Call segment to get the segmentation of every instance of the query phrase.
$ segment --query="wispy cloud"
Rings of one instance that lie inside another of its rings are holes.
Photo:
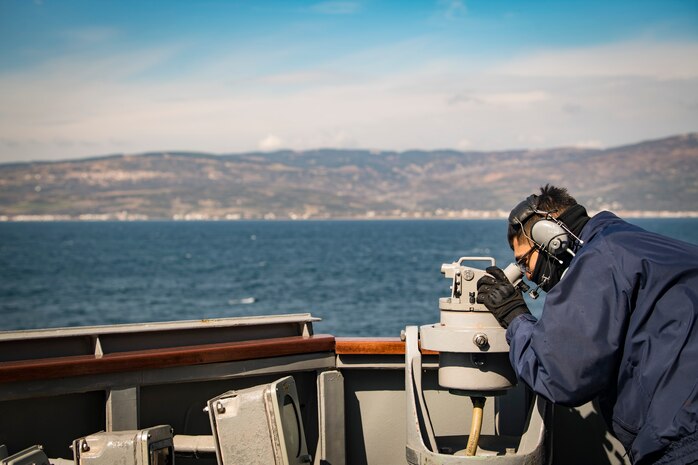
[[[685,107],[678,111],[674,102],[696,99],[695,84],[661,80],[631,80],[618,87],[614,75],[586,81],[583,77],[551,76],[540,78],[504,73],[511,68],[506,63],[474,73],[460,68],[457,57],[449,61],[439,58],[434,66],[422,62],[390,72],[363,75],[360,79],[334,79],[324,70],[310,67],[288,75],[258,76],[256,87],[227,85],[225,72],[213,79],[216,62],[202,63],[202,74],[177,75],[154,82],[128,79],[132,73],[157,63],[164,52],[152,51],[130,59],[132,68],[124,72],[124,56],[103,57],[103,63],[86,58],[47,66],[40,73],[0,78],[0,136],[5,142],[4,155],[34,158],[52,155],[62,158],[120,151],[133,152],[171,148],[188,148],[216,152],[333,147],[365,147],[387,149],[432,148],[493,149],[563,145],[599,146],[685,130],[698,109]],[[75,69],[82,69],[87,77],[78,81],[73,79]],[[350,64],[332,63],[338,74]],[[302,86],[288,86],[300,82]]]
[[[691,57],[698,57],[698,43],[692,42],[625,41],[624,42],[572,49],[562,49],[545,51],[520,57],[502,65],[496,70],[504,73],[525,76],[550,77],[563,77],[636,76],[665,79],[681,79],[698,77],[698,61]]]
[[[325,2],[317,3],[311,7],[311,11],[321,14],[330,15],[349,15],[357,13],[361,10],[361,3],[354,1],[327,1]]]
[[[269,134],[261,140],[258,145],[259,149],[265,151],[269,151],[276,150],[282,147],[282,143],[281,139],[276,136],[272,134]]]
[[[292,86],[300,86],[321,85],[336,84],[343,81],[346,77],[344,74],[322,69],[307,70],[287,72],[267,75],[258,78],[258,82],[265,85]]]
[[[517,92],[481,93],[463,94],[459,94],[452,96],[448,99],[448,104],[470,104],[506,106],[517,105],[527,105],[533,103],[545,101],[551,98],[547,92],[539,90],[529,90],[531,91]]]
[[[92,45],[105,42],[113,39],[120,34],[118,28],[103,26],[92,26],[82,28],[65,30],[62,35],[72,41],[87,45]]]
[[[438,0],[438,8],[439,16],[451,20],[460,18],[465,17],[468,11],[465,3],[461,0]]]

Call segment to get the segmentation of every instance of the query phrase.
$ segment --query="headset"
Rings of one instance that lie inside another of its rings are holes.
[[[521,228],[523,235],[533,243],[535,248],[561,265],[565,263],[560,257],[565,253],[569,253],[573,258],[577,249],[583,245],[583,241],[578,237],[561,221],[552,215],[558,210],[546,211],[538,209],[538,195],[532,194],[513,209],[509,216],[509,225],[516,229]],[[542,276],[542,281],[538,283],[537,287],[528,293],[535,300],[539,295],[539,289],[551,278],[552,267],[549,261],[547,267]],[[525,223],[535,215],[541,217],[532,225],[529,236],[524,227]],[[563,275],[567,272],[565,268]]]
[[[532,194],[513,209],[509,216],[509,224],[516,228],[520,228],[526,238],[533,242],[536,248],[557,261],[561,264],[563,263],[559,256],[566,252],[574,256],[574,251],[584,244],[563,222],[552,216],[558,210],[546,211],[538,209],[538,195]],[[532,225],[529,236],[526,232],[524,225],[533,215],[537,215],[541,218]]]

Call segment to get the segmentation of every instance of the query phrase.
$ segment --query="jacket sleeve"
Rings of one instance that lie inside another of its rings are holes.
[[[572,406],[578,406],[592,399],[610,383],[615,383],[614,375],[617,368],[627,324],[631,285],[622,274],[616,272],[615,260],[611,248],[603,241],[594,247],[580,252],[574,259],[566,274],[547,296],[541,318],[537,321],[532,316],[520,316],[513,321],[507,332],[507,339],[510,344],[510,360],[519,378],[529,385],[533,391],[556,403]]]

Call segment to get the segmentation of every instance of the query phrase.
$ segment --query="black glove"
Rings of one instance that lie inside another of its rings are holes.
[[[478,280],[477,285],[478,291],[477,302],[485,305],[490,312],[494,315],[502,327],[507,328],[514,318],[522,314],[530,314],[526,304],[521,293],[515,289],[502,270],[494,265],[485,269],[489,275],[484,276]]]

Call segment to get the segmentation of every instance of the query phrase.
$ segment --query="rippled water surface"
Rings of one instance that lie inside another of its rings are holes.
[[[0,313],[3,318],[2,329],[18,329],[310,312],[324,321],[315,324],[315,331],[339,335],[396,336],[407,324],[427,324],[438,320],[438,298],[449,294],[449,283],[440,273],[440,265],[463,256],[493,256],[502,267],[512,259],[506,240],[506,221],[500,220],[459,221],[209,222],[96,222],[0,223]],[[690,242],[698,243],[698,220],[694,219],[632,220],[634,224]],[[534,312],[540,309],[541,300],[531,303]]]

